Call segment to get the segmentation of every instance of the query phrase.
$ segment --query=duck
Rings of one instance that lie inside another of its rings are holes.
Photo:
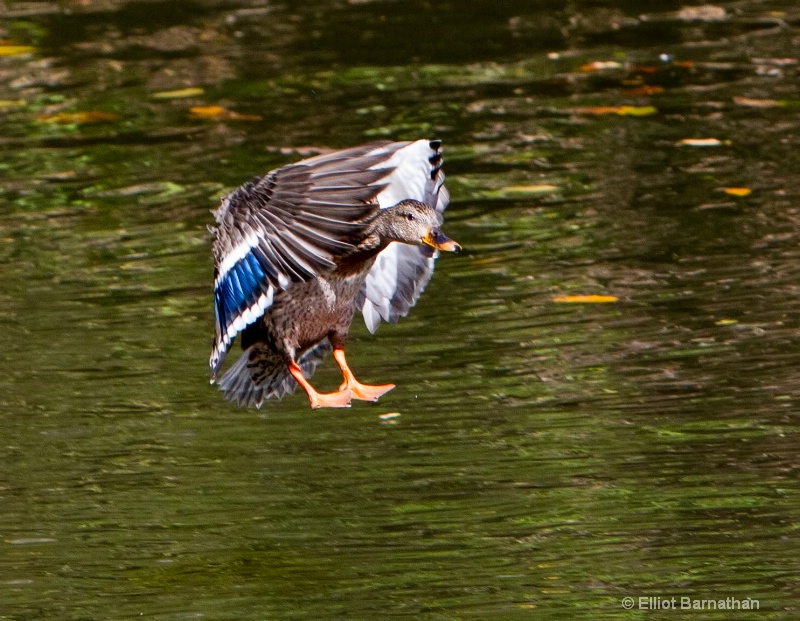
[[[268,399],[280,399],[300,387],[305,391],[312,409],[349,407],[352,400],[374,401],[393,388],[394,384],[371,385],[358,382],[347,362],[344,349],[356,311],[360,312],[370,333],[374,333],[382,321],[392,323],[407,315],[431,279],[439,251],[458,252],[462,247],[443,233],[441,226],[450,195],[444,184],[442,141],[438,140],[380,141],[317,155],[274,170],[251,180],[224,197],[213,214],[217,225],[209,228],[213,236],[215,335],[209,363],[214,384],[228,352],[238,336],[243,352],[222,376],[217,384],[225,399],[240,406],[260,406]],[[331,350],[344,379],[338,390],[327,393],[317,391],[309,380]]]

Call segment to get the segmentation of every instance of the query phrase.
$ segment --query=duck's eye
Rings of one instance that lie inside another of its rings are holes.
[[[413,214],[409,213],[405,214],[406,219],[411,222],[415,220],[415,216]]]

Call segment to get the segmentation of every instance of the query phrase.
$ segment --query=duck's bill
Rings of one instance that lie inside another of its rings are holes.
[[[442,232],[436,229],[431,229],[422,240],[423,243],[441,251],[459,252],[462,248],[458,243],[444,235]]]

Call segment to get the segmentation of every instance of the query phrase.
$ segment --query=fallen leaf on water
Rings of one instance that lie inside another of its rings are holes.
[[[728,20],[727,10],[723,7],[706,4],[705,5],[690,7],[684,7],[677,12],[678,19],[685,21],[720,22]]]
[[[228,120],[251,121],[259,121],[263,118],[259,115],[241,114],[227,109],[221,106],[199,106],[190,108],[189,112],[192,119],[209,119]]]
[[[664,91],[664,88],[660,86],[643,85],[641,86],[625,90],[624,93],[629,96],[636,96],[651,95],[660,93]]]
[[[721,326],[737,324],[739,320],[733,319],[720,319],[715,322],[715,325]]]
[[[381,422],[385,424],[394,425],[398,424],[401,414],[398,412],[391,412],[379,415]]]
[[[7,543],[14,545],[28,545],[33,544],[54,543],[58,541],[57,539],[44,537],[38,538],[32,537],[30,538],[25,538],[9,539],[3,540]]]
[[[749,188],[743,187],[726,187],[722,190],[727,194],[734,196],[742,197],[750,195],[753,191]]]
[[[156,92],[151,94],[151,98],[162,99],[187,98],[204,94],[204,89],[197,87],[191,87],[182,89]]]
[[[567,303],[613,303],[618,301],[617,296],[605,295],[571,295],[569,296],[561,296],[552,298],[552,302]]]
[[[60,112],[52,114],[45,114],[35,117],[36,121],[44,123],[50,123],[62,125],[69,125],[73,124],[78,125],[107,122],[113,121],[119,118],[116,114],[97,111],[83,111],[81,112]]]
[[[762,108],[783,107],[787,105],[787,102],[779,100],[769,99],[762,99],[750,98],[738,96],[734,96],[733,101],[738,105],[748,107]]]
[[[197,118],[221,118],[231,113],[221,106],[196,106],[189,109],[190,116]]]
[[[15,56],[27,54],[31,53],[36,49],[32,46],[16,45],[0,45],[0,56]]]
[[[619,69],[623,67],[622,63],[615,61],[596,61],[582,65],[579,69],[580,71],[585,72],[600,71],[604,70]]]
[[[677,143],[678,145],[698,147],[713,147],[720,146],[724,143],[722,141],[716,138],[687,138],[681,140]]]
[[[588,114],[601,115],[614,114],[624,116],[645,116],[657,113],[657,109],[653,106],[596,106],[592,107],[587,107],[577,108],[575,112]]]
[[[503,193],[524,194],[539,194],[553,192],[558,190],[558,187],[554,185],[544,184],[533,184],[529,185],[524,185],[508,186],[499,190]]]
[[[753,59],[754,61],[759,62],[764,62],[770,64],[781,66],[787,66],[796,65],[800,63],[800,59],[791,57],[786,58],[779,58],[757,59]]]

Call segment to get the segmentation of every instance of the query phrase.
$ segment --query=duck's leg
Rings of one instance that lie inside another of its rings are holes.
[[[353,398],[366,401],[377,401],[379,397],[394,388],[395,384],[377,385],[368,385],[358,382],[347,364],[343,347],[335,347],[333,353],[334,358],[339,366],[342,372],[345,381],[340,387],[340,391],[347,391],[351,392]]]
[[[288,365],[288,369],[291,375],[306,392],[312,409],[327,407],[337,408],[350,407],[352,397],[355,396],[351,390],[347,388],[340,388],[339,392],[329,393],[318,393],[304,376],[299,366],[295,361],[291,361]]]

